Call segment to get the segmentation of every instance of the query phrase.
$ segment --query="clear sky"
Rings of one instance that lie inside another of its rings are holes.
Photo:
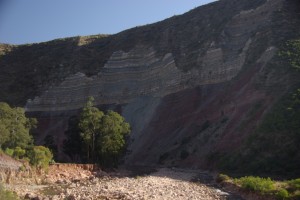
[[[190,0],[186,1],[180,0],[0,0],[0,43],[21,44],[46,41],[58,38],[68,37],[81,35],[104,34],[113,34],[136,26],[143,25],[159,21],[174,15],[182,14],[198,6],[215,1],[216,0]]]

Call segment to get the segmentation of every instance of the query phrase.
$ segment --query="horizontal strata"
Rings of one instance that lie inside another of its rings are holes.
[[[238,62],[239,65],[233,65],[234,69],[230,68],[224,68],[214,71],[214,73],[222,73],[217,76],[209,74],[210,78],[201,73],[201,71],[196,71],[182,72],[177,68],[172,54],[168,53],[162,59],[155,56],[155,51],[151,48],[147,48],[139,46],[128,53],[120,51],[114,53],[106,64],[96,76],[88,77],[84,74],[79,72],[66,78],[59,86],[53,87],[43,93],[40,97],[36,97],[32,100],[28,100],[26,107],[27,111],[55,111],[77,109],[83,106],[88,96],[94,96],[96,104],[121,104],[128,103],[135,98],[139,96],[146,96],[161,97],[198,85],[209,83],[216,83],[228,80],[235,76],[243,64],[243,62]]]
[[[238,74],[245,62],[247,53],[252,43],[252,36],[256,34],[261,28],[268,25],[267,23],[273,11],[277,9],[281,1],[278,0],[274,1],[268,1],[258,8],[242,12],[232,18],[216,41],[212,42],[209,48],[204,55],[199,54],[195,68],[187,72],[180,71],[176,65],[173,53],[167,53],[162,57],[158,57],[156,52],[153,48],[144,46],[137,46],[128,52],[120,51],[115,51],[97,75],[89,77],[80,72],[67,77],[63,82],[57,86],[50,88],[40,96],[28,100],[26,106],[26,111],[56,111],[71,110],[81,108],[86,101],[88,96],[94,96],[96,104],[126,104],[141,96],[163,97],[169,94],[202,85],[220,83],[230,80]]]

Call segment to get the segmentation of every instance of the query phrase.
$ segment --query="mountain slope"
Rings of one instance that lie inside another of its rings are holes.
[[[38,44],[15,46],[1,45],[0,52],[0,99],[12,104],[25,106],[28,114],[39,118],[38,140],[41,144],[46,135],[52,134],[60,147],[65,137],[63,132],[67,129],[69,117],[77,114],[89,95],[94,97],[98,106],[107,109],[114,109],[122,113],[132,126],[132,131],[126,163],[150,165],[160,164],[193,167],[210,167],[218,166],[218,160],[226,154],[238,151],[279,99],[289,91],[293,90],[299,82],[299,75],[289,67],[281,67],[280,59],[276,57],[280,45],[289,40],[299,37],[299,2],[295,0],[257,0],[253,1],[241,0],[223,0],[194,9],[183,15],[173,17],[157,23],[124,31],[115,35],[103,35],[62,39]],[[65,159],[62,153],[60,159]]]

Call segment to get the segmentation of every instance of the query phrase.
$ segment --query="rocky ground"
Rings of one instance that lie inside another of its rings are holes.
[[[30,199],[58,200],[62,199],[75,200],[88,200],[113,199],[134,200],[151,199],[164,200],[173,199],[184,200],[189,199],[210,200],[221,200],[225,199],[236,200],[243,199],[238,196],[233,195],[220,190],[212,186],[210,182],[211,177],[207,173],[194,170],[188,170],[163,168],[151,173],[137,176],[126,170],[121,170],[117,172],[109,173],[97,173],[79,180],[80,179],[74,179],[70,181],[57,180],[56,183],[45,185],[18,185],[10,186],[10,188],[17,192],[21,196]]]

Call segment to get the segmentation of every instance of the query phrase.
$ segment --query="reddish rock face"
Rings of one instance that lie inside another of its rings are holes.
[[[135,162],[138,164],[151,164],[163,163],[197,167],[207,167],[207,156],[215,152],[229,152],[240,146],[243,139],[250,134],[262,118],[263,114],[272,104],[272,97],[267,94],[263,91],[255,89],[255,81],[263,65],[257,64],[241,73],[238,78],[228,83],[209,85],[203,86],[169,95],[163,98],[160,105],[156,109],[156,113],[148,125],[143,129],[142,138],[138,140],[139,145],[128,158],[128,163]],[[161,160],[164,154],[167,157]],[[183,155],[185,151],[187,156]],[[257,108],[253,105],[257,105]]]

